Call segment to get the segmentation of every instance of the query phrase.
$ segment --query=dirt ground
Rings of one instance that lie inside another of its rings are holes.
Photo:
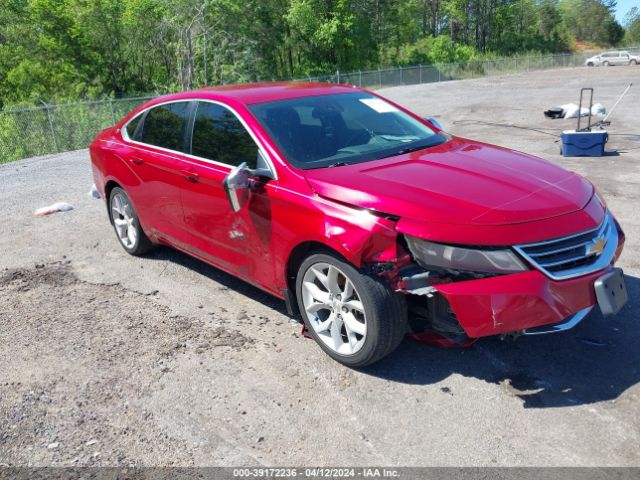
[[[640,114],[640,87],[632,91],[613,116],[608,157],[567,159],[558,156],[557,132],[572,125],[569,121],[544,119],[542,111],[557,104],[577,101],[580,85],[596,87],[596,100],[609,108],[626,84],[640,77],[640,67],[537,72],[523,75],[387,89],[381,93],[422,114],[435,114],[448,131],[541,155],[585,175],[596,184],[627,232],[627,247],[620,264],[625,270],[631,301],[617,317],[606,319],[594,312],[571,332],[506,341],[488,337],[467,350],[443,350],[405,341],[396,353],[374,366],[358,372],[331,361],[312,341],[301,337],[299,325],[287,317],[284,303],[203,263],[164,247],[143,258],[129,257],[119,245],[107,220],[104,204],[87,195],[92,182],[87,150],[0,165],[0,465],[214,466],[269,465],[510,466],[640,466],[640,213]],[[75,210],[43,218],[32,215],[34,209],[58,201],[70,202]]]

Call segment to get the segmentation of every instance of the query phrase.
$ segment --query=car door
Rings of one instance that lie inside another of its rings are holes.
[[[140,186],[132,199],[146,228],[150,229],[153,235],[161,238],[166,237],[175,242],[181,242],[185,240],[183,216],[179,187],[185,180],[185,166],[181,157],[185,152],[187,128],[190,116],[191,102],[179,101],[159,105],[151,108],[141,116],[140,124],[132,131],[126,127],[122,135],[127,137],[130,152],[128,160],[130,167],[139,180]]]
[[[620,52],[615,52],[612,59],[612,63],[615,65],[621,65],[623,60],[622,56]]]
[[[191,180],[180,188],[184,217],[184,222],[190,238],[189,243],[194,253],[245,279],[257,279],[256,268],[272,269],[270,249],[271,235],[271,207],[269,197],[268,179],[253,180],[252,193],[248,204],[238,212],[233,213],[222,182],[233,168],[245,162],[249,168],[256,168],[260,150],[256,142],[236,113],[220,102],[198,101],[194,109],[190,142],[190,162]],[[262,161],[266,158],[262,152]]]

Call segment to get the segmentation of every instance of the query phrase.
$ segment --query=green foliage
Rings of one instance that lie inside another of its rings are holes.
[[[478,52],[474,47],[469,45],[455,44],[448,35],[440,35],[436,37],[429,35],[418,40],[414,43],[401,45],[400,47],[390,47],[382,50],[380,54],[381,64],[385,66],[390,66],[394,65],[405,66],[423,64],[437,64],[457,62],[465,62],[478,54]]]
[[[4,0],[0,15],[0,107],[102,98],[106,95],[123,97],[142,92],[162,93],[213,84],[307,77],[333,72],[412,64],[441,64],[533,52],[567,52],[577,40],[605,46],[618,44],[624,37],[625,44],[640,43],[640,16],[636,7],[626,24],[626,32],[613,18],[616,0]]]
[[[615,0],[560,0],[558,6],[563,24],[575,39],[590,42],[604,46],[614,46],[620,43],[625,33],[623,28],[615,19],[613,15],[616,5]]]
[[[625,35],[623,39],[623,43],[628,46],[632,46],[640,44],[640,8],[634,6],[627,14],[625,18],[625,24],[626,30]]]

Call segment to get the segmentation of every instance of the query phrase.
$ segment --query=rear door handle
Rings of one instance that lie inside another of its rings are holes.
[[[181,173],[183,177],[187,180],[192,183],[196,183],[199,181],[199,177],[198,173],[192,170],[183,170]]]
[[[130,159],[131,163],[135,164],[133,165],[138,165],[138,166],[143,164],[144,162],[142,159],[134,157],[133,157],[131,158]]]

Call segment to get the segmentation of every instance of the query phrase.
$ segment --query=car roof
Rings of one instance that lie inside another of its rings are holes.
[[[245,84],[209,87],[204,87],[196,91],[189,92],[193,98],[225,98],[232,99],[245,105],[296,98],[353,92],[357,87],[349,85],[312,82],[266,82],[262,83]]]

